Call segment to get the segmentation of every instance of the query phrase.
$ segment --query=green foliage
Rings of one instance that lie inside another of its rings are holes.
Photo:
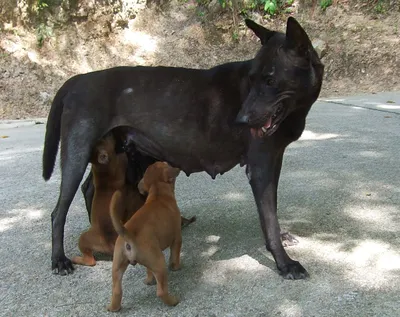
[[[37,14],[41,14],[45,9],[49,7],[49,2],[48,4],[47,0],[36,0],[31,10]]]
[[[378,0],[374,8],[374,9],[376,13],[381,14],[385,12],[384,1],[385,0]]]
[[[328,7],[332,5],[332,0],[321,0],[320,2],[320,6],[322,10],[326,10]]]
[[[264,6],[263,8],[265,12],[271,15],[274,15],[278,10],[278,0],[261,0],[261,2]]]
[[[52,29],[45,24],[44,23],[40,23],[36,29],[36,35],[37,43],[38,47],[42,47],[45,40],[48,38],[52,36]]]
[[[51,3],[52,4],[51,0],[36,0],[33,2],[32,11],[36,17],[36,38],[38,47],[42,47],[45,40],[50,37],[52,36],[52,29],[48,26],[47,25],[47,19],[46,12],[50,7]]]
[[[259,9],[270,15],[274,15],[283,12],[291,12],[289,7],[293,5],[294,0],[248,0],[246,1],[239,1],[240,8],[238,8],[241,13],[246,15],[247,11],[250,10]],[[217,0],[223,9],[230,7],[232,7],[232,0]],[[196,0],[199,1],[205,1],[203,0]]]

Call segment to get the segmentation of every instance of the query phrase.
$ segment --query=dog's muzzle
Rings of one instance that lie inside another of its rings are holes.
[[[249,116],[247,115],[243,115],[239,113],[235,120],[235,123],[240,124],[248,124],[249,122]]]

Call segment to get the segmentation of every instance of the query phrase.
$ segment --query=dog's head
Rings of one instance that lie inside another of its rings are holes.
[[[146,195],[149,191],[151,186],[156,183],[166,183],[171,185],[174,190],[175,181],[180,172],[178,168],[171,167],[168,163],[164,162],[156,162],[147,168],[141,181],[139,182],[138,187],[139,191],[142,195]]]
[[[98,164],[102,165],[106,165],[110,163],[113,158],[117,155],[115,148],[116,146],[116,142],[114,138],[111,134],[109,134],[102,138],[96,145],[92,153],[92,155],[90,161],[93,164],[98,165]]]
[[[287,22],[286,34],[269,30],[250,20],[245,21],[247,26],[261,39],[262,47],[252,62],[248,77],[249,92],[236,119],[237,123],[249,125],[253,137],[271,136],[277,129],[284,119],[292,112],[301,107],[310,107],[318,97],[321,87],[324,67],[313,47],[306,33],[297,21],[290,16]]]

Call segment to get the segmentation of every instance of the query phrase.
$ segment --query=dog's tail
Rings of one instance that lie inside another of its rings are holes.
[[[120,236],[126,240],[128,235],[128,233],[122,222],[121,217],[125,210],[125,204],[122,192],[118,189],[113,195],[111,200],[110,207],[110,214],[113,226],[116,231]]]
[[[44,145],[43,155],[42,159],[43,167],[42,175],[45,180],[49,180],[51,176],[54,169],[55,162],[58,150],[58,146],[60,139],[61,124],[61,120],[63,109],[63,99],[68,92],[67,85],[68,82],[63,85],[57,93],[53,100],[51,108],[49,113],[46,127],[46,131]]]

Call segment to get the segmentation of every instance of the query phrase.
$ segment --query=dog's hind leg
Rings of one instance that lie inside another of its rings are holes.
[[[92,203],[94,195],[94,190],[95,192],[93,181],[93,174],[91,170],[90,172],[83,184],[81,186],[81,190],[84,197],[86,209],[88,214],[89,222],[91,222],[91,213]]]
[[[180,269],[181,268],[180,261],[180,254],[182,243],[182,237],[180,232],[178,233],[177,233],[173,243],[172,244],[170,248],[170,254],[169,267],[172,271],[176,271]]]
[[[93,231],[89,229],[89,230],[81,234],[81,235],[79,239],[79,248],[82,253],[83,256],[76,256],[72,258],[72,263],[77,264],[88,266],[92,266],[96,265],[96,261],[93,255],[93,251],[91,243],[93,239]]]
[[[154,285],[156,283],[153,272],[148,268],[146,268],[147,270],[146,275],[146,279],[144,281],[145,284],[148,285]]]
[[[116,242],[116,246],[114,252],[112,268],[112,292],[111,305],[107,306],[107,310],[114,312],[121,310],[122,293],[123,295],[122,284],[122,280],[124,273],[128,267],[129,263],[128,259],[124,256],[122,247],[121,238]]]
[[[88,130],[94,127],[84,122],[78,122],[75,124],[71,124],[67,127],[64,126],[72,121],[64,120],[62,130],[64,128],[68,129],[62,134],[61,151],[61,182],[59,196],[57,204],[51,215],[52,225],[52,269],[54,274],[66,275],[73,272],[73,266],[71,261],[65,256],[64,247],[64,228],[68,211],[72,201],[77,191],[83,176],[89,160],[92,147],[97,139],[93,131]]]
[[[169,294],[168,289],[168,282],[166,265],[164,256],[160,250],[156,262],[152,261],[152,265],[150,268],[154,273],[157,283],[157,296],[166,304],[170,306],[174,306],[179,303],[179,299],[176,297]]]
[[[96,266],[96,261],[94,257],[93,252],[99,252],[111,255],[113,252],[113,245],[105,240],[102,235],[95,230],[89,228],[89,230],[81,234],[79,241],[79,248],[83,256],[77,256],[72,258],[72,263],[88,266]]]

